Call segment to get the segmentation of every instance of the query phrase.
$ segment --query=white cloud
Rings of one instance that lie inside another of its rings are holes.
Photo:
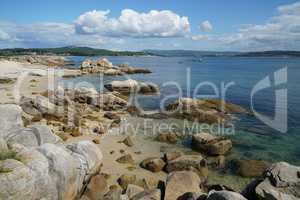
[[[213,30],[213,26],[211,24],[208,20],[204,21],[200,24],[200,29],[205,32],[211,32]]]
[[[243,48],[247,48],[251,50],[266,50],[281,49],[285,50],[290,48],[291,50],[300,48],[300,2],[295,3],[287,5],[279,6],[278,9],[279,14],[277,16],[270,18],[265,24],[255,25],[248,25],[240,29],[239,29],[238,33],[221,37],[218,39],[221,41],[228,44],[241,46],[239,47]]]
[[[190,32],[190,26],[188,18],[184,16],[182,17],[171,11],[167,10],[158,11],[156,10],[152,10],[147,13],[140,13],[130,9],[123,9],[119,18],[108,18],[109,11],[96,11],[96,10],[87,12],[79,16],[75,21],[75,25],[77,33],[84,34],[95,34],[113,37],[131,37],[136,38],[143,37],[180,37],[184,36]]]
[[[10,36],[5,32],[0,29],[0,41],[5,41],[10,39]]]
[[[211,38],[209,36],[205,35],[194,35],[196,36],[192,36],[191,39],[195,41],[205,40],[209,40]]]

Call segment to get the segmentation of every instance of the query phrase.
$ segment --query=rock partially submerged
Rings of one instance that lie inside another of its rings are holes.
[[[254,196],[260,199],[265,200],[269,199],[280,200],[284,199],[285,200],[300,200],[300,167],[289,164],[285,162],[280,162],[272,165],[264,172],[263,176],[263,180],[258,179],[249,184],[247,188],[243,191],[243,195],[250,199]]]
[[[232,114],[243,113],[248,112],[243,108],[237,105],[231,103],[225,102],[221,100],[211,99],[202,100],[202,99],[181,98],[166,106],[166,110],[169,111],[169,115],[173,117],[190,120],[191,121],[196,121],[200,123],[206,123],[210,124],[217,123],[224,123],[229,120]]]
[[[141,73],[144,74],[153,73],[148,69],[142,68],[138,68],[132,67],[127,64],[123,64],[119,65],[119,68],[123,73],[128,74],[137,74]]]
[[[218,155],[222,155],[226,154],[232,147],[232,143],[231,140],[220,137],[217,137],[213,135],[208,133],[202,132],[203,133],[199,133],[192,136],[192,143],[191,145],[194,150],[198,151],[214,156]]]
[[[105,88],[110,91],[118,91],[118,92],[127,94],[130,93],[152,94],[160,93],[159,92],[159,87],[156,85],[152,83],[137,82],[137,81],[130,79],[129,80],[121,81],[113,81],[108,84],[104,85]]]

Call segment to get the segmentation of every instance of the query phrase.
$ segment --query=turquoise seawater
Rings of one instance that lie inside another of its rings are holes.
[[[210,95],[215,94],[211,86],[206,85],[197,89],[199,84],[208,82],[216,88],[218,92],[221,92],[222,83],[226,84],[233,83],[226,91],[226,100],[240,105],[250,110],[250,98],[253,87],[261,80],[268,76],[270,77],[271,83],[274,83],[274,72],[287,66],[287,84],[280,85],[280,88],[287,88],[288,93],[287,97],[288,113],[288,132],[282,133],[266,125],[254,116],[242,116],[236,122],[235,134],[229,137],[234,141],[234,148],[231,156],[254,159],[262,159],[272,161],[286,161],[300,165],[300,66],[300,58],[274,57],[263,58],[219,57],[208,57],[201,60],[189,57],[106,57],[115,65],[123,63],[127,63],[132,66],[145,67],[152,70],[153,74],[140,74],[130,75],[129,77],[136,80],[156,83],[161,87],[161,94],[158,96],[146,96],[140,98],[139,103],[147,110],[158,109],[160,100],[173,94],[175,99],[179,91],[174,82],[180,86],[183,96],[192,96],[196,89],[200,95]],[[271,86],[256,93],[253,100],[255,110],[260,113],[274,118],[275,112],[275,92],[278,86]],[[68,79],[67,82],[78,83],[84,81],[91,83],[99,90],[103,89],[103,84],[98,75],[89,75],[72,79]],[[75,68],[87,57],[69,57],[76,63]],[[125,77],[111,77],[104,77],[104,83],[114,80],[123,79]]]

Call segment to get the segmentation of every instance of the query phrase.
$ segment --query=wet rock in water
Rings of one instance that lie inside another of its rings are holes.
[[[164,155],[164,160],[167,162],[169,162],[176,159],[177,158],[181,157],[183,155],[182,152],[178,151],[168,151],[170,152],[166,152]]]
[[[174,133],[159,133],[158,137],[157,135],[157,140],[161,142],[174,144],[177,143],[178,139],[177,135]]]
[[[134,164],[134,160],[130,154],[126,154],[126,155],[119,157],[116,161],[123,164]]]
[[[266,169],[270,166],[270,164],[264,161],[258,160],[232,160],[233,164],[236,169],[235,170],[237,174],[243,177],[256,177],[261,176]]]
[[[161,191],[158,189],[154,189],[152,190],[146,190],[132,197],[132,200],[161,200]]]
[[[208,173],[207,161],[201,156],[199,155],[184,155],[180,157],[167,163],[166,167],[166,171],[169,173],[175,171],[183,171],[194,170],[200,176],[203,181],[207,179]]]
[[[148,170],[152,172],[157,172],[162,171],[165,165],[165,163],[162,159],[154,157],[152,158],[148,158],[142,161],[140,165],[141,165],[141,167]]]
[[[199,133],[192,136],[192,143],[191,145],[193,150],[199,151],[213,156],[220,155],[224,155],[230,151],[232,147],[232,143],[231,140],[218,137],[211,135],[212,134],[201,132],[203,133]]]
[[[130,183],[127,187],[125,194],[130,198],[128,199],[133,199],[131,198],[138,194],[144,191],[144,188],[141,187],[136,185],[131,184]]]
[[[93,200],[97,200],[103,198],[104,194],[108,192],[108,189],[107,182],[104,176],[100,175],[95,175],[97,176],[92,177],[88,185],[87,186],[86,190],[84,194],[88,199]]]
[[[208,195],[207,200],[248,200],[240,194],[235,192],[227,191],[210,191]]]
[[[191,171],[177,171],[179,172],[174,172],[169,174],[166,181],[165,200],[173,200],[177,199],[181,196],[188,192],[202,193],[201,192],[200,185],[202,181],[196,173]]]
[[[269,199],[279,200],[283,199],[288,200],[295,200],[300,199],[300,176],[299,178],[300,167],[289,164],[285,162],[280,162],[272,165],[264,172],[263,181],[259,183],[256,182],[256,186],[254,191],[256,196],[260,199],[266,200]]]
[[[15,130],[21,128],[19,127],[23,127],[22,113],[22,109],[20,106],[13,104],[3,104],[5,105],[0,105],[0,137],[5,137],[11,130]]]
[[[211,157],[207,157],[208,165],[213,168],[218,169],[222,169],[226,167],[226,160],[225,156],[221,155],[217,156]]]
[[[136,180],[136,175],[132,174],[124,174],[120,177],[119,178],[118,180],[117,180],[120,186],[125,190],[126,190],[128,185],[130,184],[134,184]]]
[[[205,100],[201,99],[181,98],[166,106],[166,110],[171,112],[170,115],[177,118],[181,118],[202,123],[213,124],[215,123],[226,122],[232,118],[230,114],[241,113],[246,113],[247,111],[241,107],[237,105],[226,102],[219,100],[209,99]]]
[[[134,144],[132,138],[129,136],[127,136],[122,142],[129,147],[132,147]]]
[[[104,75],[108,75],[112,76],[121,75],[123,74],[120,70],[116,69],[109,69],[104,71]]]
[[[105,88],[110,91],[116,91],[122,93],[132,93],[130,92],[137,93],[147,94],[150,93],[158,93],[159,91],[159,89],[157,85],[150,83],[137,82],[137,81],[130,79],[129,80],[121,81],[113,81],[108,84],[104,85]]]
[[[153,73],[148,69],[142,68],[138,68],[132,67],[127,64],[122,64],[118,66],[120,70],[124,73],[129,74],[134,74],[145,73],[143,74],[149,73]]]

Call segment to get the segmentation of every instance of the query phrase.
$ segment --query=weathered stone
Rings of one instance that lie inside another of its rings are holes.
[[[154,189],[152,190],[147,190],[136,195],[131,199],[133,200],[160,200],[161,198],[161,191],[158,189]]]
[[[206,200],[207,195],[201,192],[188,192],[184,194],[178,198],[176,199],[179,200]]]
[[[210,134],[206,133],[199,133],[192,136],[192,148],[197,151],[203,152],[209,155],[215,156],[216,155],[223,155],[227,153],[232,147],[232,143],[231,140],[227,139],[219,138]]]
[[[236,169],[236,173],[244,177],[257,177],[262,175],[265,170],[269,167],[269,164],[267,162],[258,160],[235,160],[234,162]]]
[[[120,178],[119,176],[118,182],[121,187],[126,190],[127,186],[130,184],[134,184],[136,180],[136,175],[130,174],[123,174]]]
[[[199,155],[184,155],[171,161],[166,165],[166,171],[170,173],[171,172],[176,171],[180,171],[195,170],[193,169],[197,170],[197,174],[200,176],[203,181],[207,179],[208,173],[207,161]]]
[[[111,83],[104,85],[105,88],[110,91],[117,91],[121,93],[141,93],[145,94],[150,93],[158,93],[159,91],[159,89],[157,85],[150,83],[137,82],[137,81],[130,79],[129,80],[121,81],[112,81]]]
[[[13,104],[3,104],[1,105],[0,106],[0,137],[4,137],[3,138],[12,130],[18,129],[22,127],[23,127],[22,114],[22,110],[20,106]]]
[[[126,155],[119,157],[116,161],[123,164],[134,164],[134,160],[130,154],[126,154]]]
[[[240,194],[235,192],[227,191],[210,191],[208,195],[207,200],[248,200]]]
[[[181,171],[177,172],[174,172],[168,175],[166,182],[165,199],[166,200],[175,200],[184,194],[188,192],[195,192],[197,193],[202,192],[200,188],[201,180],[197,174],[191,171]]]
[[[88,197],[91,200],[97,200],[103,198],[103,197],[108,191],[107,182],[104,176],[100,175],[95,175],[97,176],[92,177],[88,185],[87,186],[86,190],[84,195]]]
[[[255,191],[256,195],[261,199],[270,199],[279,200],[283,199],[288,200],[293,200],[300,199],[300,176],[299,178],[300,167],[291,165],[285,162],[280,162],[274,164],[270,167],[264,172],[264,180],[256,186]]]
[[[157,136],[157,140],[161,142],[169,143],[173,144],[177,143],[178,139],[177,135],[174,133],[161,133]]]
[[[144,188],[141,187],[136,185],[130,184],[127,186],[126,193],[130,200],[131,199],[136,195],[144,191]]]
[[[132,147],[134,144],[132,138],[129,136],[127,136],[122,142],[126,145],[130,147]]]
[[[177,158],[181,157],[183,154],[181,152],[177,151],[169,151],[171,152],[166,152],[164,155],[164,160],[167,162],[169,162],[176,159]]]
[[[148,158],[142,161],[141,163],[141,167],[145,169],[150,170],[152,172],[157,172],[162,171],[165,165],[165,163],[162,159],[153,157],[154,158]]]

